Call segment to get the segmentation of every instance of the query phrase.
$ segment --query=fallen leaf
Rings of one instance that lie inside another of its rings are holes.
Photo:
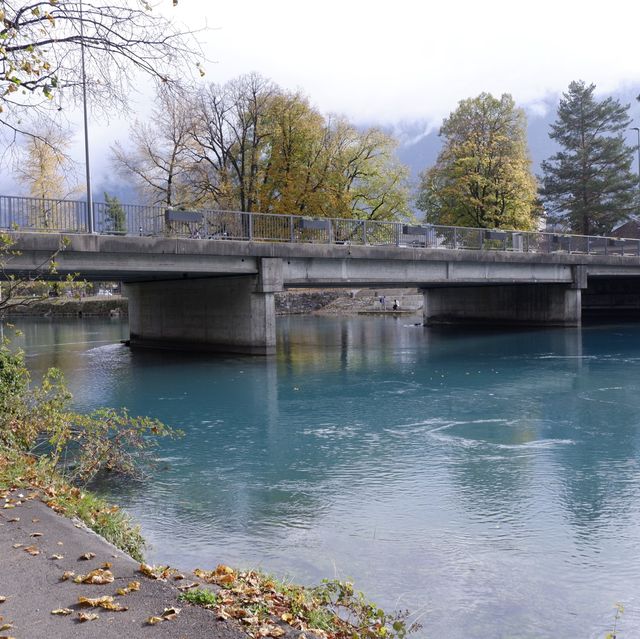
[[[24,548],[24,551],[33,556],[35,556],[40,554],[40,550],[35,546],[29,546]]]
[[[21,543],[16,543],[11,546],[15,549],[22,547],[24,545]]]
[[[140,589],[140,585],[141,585],[139,581],[132,581],[127,585],[127,589],[131,591],[139,591]]]
[[[36,537],[42,537],[43,535],[43,533],[39,532],[35,532],[30,535],[30,536],[35,538]]]
[[[60,579],[61,581],[65,581],[75,576],[75,572],[71,571],[65,571],[61,577]]]
[[[96,598],[78,597],[78,604],[80,605],[92,607],[98,607],[112,611],[124,611],[128,608],[120,606],[120,604],[114,602],[113,596],[107,595]]]
[[[167,566],[151,566],[142,562],[139,566],[139,572],[152,579],[158,580],[165,581],[170,574],[172,570]]]
[[[174,620],[180,612],[180,608],[171,607],[169,608],[165,608],[162,614],[162,618],[166,620]]]
[[[9,623],[6,623],[0,626],[0,631],[8,630],[14,627],[14,625]]]
[[[15,523],[20,521],[20,518],[18,517],[14,517],[10,519],[8,519],[8,523]]]
[[[185,579],[185,576],[183,574],[179,573],[178,573],[173,576],[174,581],[175,580],[181,580]]]
[[[101,585],[111,583],[114,581],[114,577],[111,571],[98,568],[85,575],[79,575],[74,578],[74,583],[96,584]]]
[[[7,597],[5,596],[0,596],[0,603],[4,603],[6,601]]]
[[[32,518],[32,523],[39,523],[40,520],[37,518]]]
[[[86,613],[82,612],[84,613],[78,613],[78,618],[80,622],[83,622],[95,620],[99,618],[98,614],[92,613]]]
[[[87,552],[85,553],[78,558],[81,560],[90,560],[94,558],[96,556],[95,553],[91,552]]]
[[[186,591],[193,588],[198,586],[198,582],[189,582],[191,583],[186,583],[179,586],[177,586],[177,589],[181,591]]]
[[[152,616],[148,618],[146,623],[150,625],[155,625],[163,621],[163,617],[154,616]]]
[[[56,615],[69,615],[73,613],[73,610],[68,608],[62,608],[60,609],[56,609],[51,611],[51,614]]]
[[[59,554],[53,554],[50,558],[50,559],[55,560],[60,560],[64,559],[64,556]]]
[[[104,569],[110,569],[112,566],[113,565],[109,562],[104,562],[101,567]]]

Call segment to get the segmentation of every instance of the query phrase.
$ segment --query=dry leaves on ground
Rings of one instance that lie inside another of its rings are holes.
[[[74,583],[80,583],[100,585],[108,584],[114,582],[114,576],[110,570],[106,569],[98,568],[84,575],[78,575],[73,579]]]
[[[97,614],[93,613],[86,613],[82,612],[84,613],[78,613],[78,619],[81,623],[82,622],[90,621],[98,619],[100,617]]]
[[[121,606],[119,603],[114,602],[114,597],[109,595],[105,595],[97,598],[91,598],[80,596],[78,599],[78,604],[83,606],[104,608],[103,609],[111,611],[125,611],[129,608]]]

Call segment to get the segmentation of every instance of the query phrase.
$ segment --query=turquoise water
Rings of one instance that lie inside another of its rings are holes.
[[[630,325],[503,333],[430,330],[411,325],[410,320],[386,318],[346,319],[304,317],[278,320],[278,356],[273,359],[230,357],[209,358],[128,350],[117,342],[128,332],[120,321],[20,322],[30,365],[37,372],[52,364],[64,369],[79,407],[124,406],[137,413],[153,415],[185,431],[185,438],[161,446],[161,466],[152,482],[112,485],[106,489],[140,521],[152,548],[148,559],[188,568],[212,567],[220,562],[262,569],[306,583],[326,577],[353,578],[357,586],[386,608],[408,608],[423,625],[420,636],[450,639],[534,637],[602,637],[611,629],[616,601],[625,605],[620,638],[640,637],[640,326]]]

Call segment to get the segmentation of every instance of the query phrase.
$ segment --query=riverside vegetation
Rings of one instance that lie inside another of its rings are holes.
[[[0,346],[0,492],[18,488],[36,489],[44,502],[60,514],[79,518],[90,528],[141,563],[145,544],[139,528],[116,506],[107,503],[87,489],[87,484],[101,473],[118,473],[129,476],[140,476],[152,461],[151,453],[158,437],[175,437],[181,434],[153,418],[131,416],[126,410],[100,409],[87,414],[76,413],[71,407],[72,397],[60,372],[49,369],[39,385],[33,385],[22,351],[13,351],[5,340]],[[388,614],[370,602],[348,582],[326,580],[319,586],[309,588],[280,581],[254,570],[241,572],[220,564],[214,571],[196,570],[195,575],[204,586],[188,590],[180,596],[184,602],[209,608],[218,618],[238,620],[250,636],[283,636],[286,626],[327,638],[348,638],[404,637],[418,626],[407,624],[407,612]],[[142,563],[139,570],[151,578],[164,579],[179,573],[167,567],[152,567]]]

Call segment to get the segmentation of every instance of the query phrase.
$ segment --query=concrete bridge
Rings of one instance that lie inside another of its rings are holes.
[[[210,235],[206,238],[96,234],[65,232],[11,232],[20,253],[8,261],[6,274],[24,275],[32,272],[67,240],[68,245],[56,258],[58,273],[96,281],[122,281],[129,304],[130,339],[133,346],[172,347],[263,354],[275,352],[275,293],[291,287],[416,287],[424,291],[424,324],[471,322],[475,323],[579,326],[583,306],[640,309],[640,244],[634,240],[463,229],[452,237],[446,227],[409,227],[395,224],[387,241],[369,244],[339,239],[335,226],[326,226],[321,240],[291,241],[292,237],[229,239],[229,235]],[[288,216],[276,216],[286,221],[287,233],[297,231]],[[376,228],[372,224],[363,234],[371,239]]]

